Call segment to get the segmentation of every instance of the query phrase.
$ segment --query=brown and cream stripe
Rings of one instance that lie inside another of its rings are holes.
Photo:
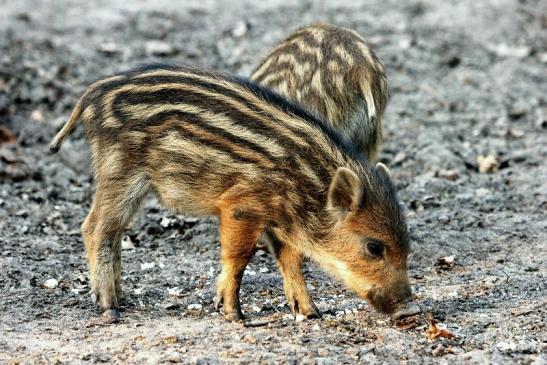
[[[255,69],[251,76],[252,80],[280,93],[329,123],[366,155],[369,160],[375,161],[382,141],[382,129],[381,120],[388,98],[388,86],[383,65],[366,43],[355,31],[324,23],[317,23],[299,29],[280,42]]]

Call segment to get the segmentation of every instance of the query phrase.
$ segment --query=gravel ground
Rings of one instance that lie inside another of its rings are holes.
[[[546,363],[547,264],[547,2],[538,0],[386,1],[214,1],[186,2],[154,1],[0,0],[0,271],[0,363],[260,363],[501,363],[542,364]],[[85,258],[79,227],[88,210],[92,194],[88,150],[81,127],[68,139],[59,155],[48,156],[47,145],[86,86],[99,78],[147,61],[195,64],[247,76],[263,54],[290,30],[319,19],[355,29],[369,41],[387,67],[392,96],[385,118],[385,141],[380,158],[391,168],[401,199],[406,208],[413,246],[410,262],[410,276],[416,299],[426,313],[399,327],[309,262],[306,273],[310,290],[324,318],[300,323],[289,318],[279,273],[268,254],[257,255],[245,272],[242,297],[243,309],[255,328],[225,322],[212,306],[214,280],[219,271],[217,221],[170,214],[150,199],[127,231],[123,256],[123,285],[127,298],[121,325],[92,327],[89,320],[99,314],[89,300]],[[428,340],[428,316],[433,317],[455,337]],[[492,156],[479,164],[479,156]]]

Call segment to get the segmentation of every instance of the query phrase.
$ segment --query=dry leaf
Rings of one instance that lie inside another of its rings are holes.
[[[16,141],[16,136],[10,131],[7,128],[0,126],[0,145],[3,144],[8,144],[15,143]]]
[[[177,336],[173,335],[174,336],[168,336],[163,338],[162,341],[165,344],[175,344],[178,340]]]
[[[406,330],[414,328],[418,326],[418,321],[419,316],[412,316],[408,317],[405,317],[401,319],[395,321],[395,324],[398,328],[402,330]]]
[[[480,155],[477,159],[478,169],[480,173],[491,173],[496,172],[499,164],[496,157],[492,155],[484,156]]]
[[[0,148],[0,160],[12,164],[10,163],[15,163],[17,160],[17,158],[15,154],[11,149],[5,148]]]
[[[454,336],[451,332],[444,328],[437,326],[437,321],[432,317],[434,316],[430,316],[429,319],[429,326],[427,332],[427,338],[430,340],[434,340],[440,337],[444,337],[449,339],[454,337]]]

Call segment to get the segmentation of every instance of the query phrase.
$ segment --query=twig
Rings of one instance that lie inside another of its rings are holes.
[[[280,316],[279,318],[275,318],[263,320],[255,321],[248,321],[243,322],[243,326],[251,328],[252,327],[260,327],[269,325],[269,324],[278,322],[283,319]]]
[[[500,270],[506,277],[505,283],[508,283],[510,278],[510,277],[505,271],[500,269]]]

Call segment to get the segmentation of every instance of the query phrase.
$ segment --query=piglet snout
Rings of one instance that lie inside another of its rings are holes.
[[[410,302],[405,302],[398,306],[391,316],[393,320],[398,320],[403,318],[408,317],[421,313],[421,310],[419,306],[413,302],[408,301]]]

